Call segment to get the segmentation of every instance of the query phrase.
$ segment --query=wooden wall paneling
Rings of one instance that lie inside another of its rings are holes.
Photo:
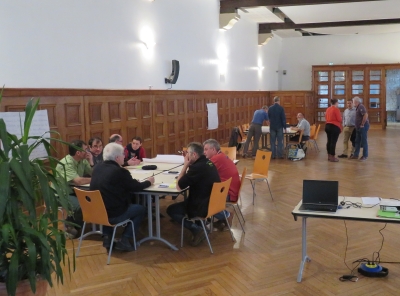
[[[50,129],[59,132],[61,139],[67,142],[71,142],[78,139],[86,141],[84,137],[85,133],[84,106],[82,95],[75,97],[41,97],[40,104],[40,108],[46,109],[48,110]],[[62,158],[68,154],[68,147],[59,143],[54,143],[57,152],[56,157]]]
[[[108,137],[104,133],[104,131],[109,130],[109,112],[110,110],[107,104],[113,98],[106,97],[96,96],[94,97],[84,97],[84,103],[85,135],[85,142],[88,143],[89,139],[95,136],[99,136],[102,140],[104,145],[108,142]]]

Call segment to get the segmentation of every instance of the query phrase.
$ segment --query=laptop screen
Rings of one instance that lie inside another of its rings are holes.
[[[302,203],[307,204],[311,203],[314,204],[325,204],[338,205],[338,181],[316,180],[303,180],[303,198]]]

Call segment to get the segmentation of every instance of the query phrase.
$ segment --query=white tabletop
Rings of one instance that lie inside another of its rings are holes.
[[[161,171],[172,170],[182,165],[183,164],[175,163],[163,163],[153,162],[151,163],[143,162],[136,166],[126,166],[125,168],[131,171],[131,170],[140,169],[145,165],[156,165],[157,167],[158,168],[153,171]]]
[[[270,133],[270,127],[268,126],[262,126],[262,133],[265,134]],[[285,131],[285,133],[290,134],[295,134],[298,132],[290,129],[291,128],[286,128]]]
[[[335,213],[323,212],[301,211],[298,210],[302,203],[301,200],[292,212],[292,213],[296,219],[297,216],[302,217],[312,217],[334,219],[355,220],[375,222],[394,223],[400,223],[400,219],[396,219],[377,217],[377,213],[379,209],[379,204],[375,205],[362,205],[362,208],[349,207],[348,209],[346,204],[342,209],[338,209]],[[349,201],[354,203],[358,203],[362,204],[362,197],[347,197],[339,196],[339,202],[343,201]]]

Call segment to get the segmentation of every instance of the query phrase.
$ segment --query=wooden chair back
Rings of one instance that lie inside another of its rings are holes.
[[[241,178],[241,183],[239,189],[239,196],[240,196],[243,184],[246,176],[247,170],[247,169],[248,168],[244,167]]]
[[[108,220],[108,216],[101,194],[99,190],[91,191],[81,190],[77,188],[74,188],[77,197],[82,211],[83,217],[83,221],[90,223],[99,224],[108,226],[112,226]]]
[[[263,176],[267,177],[268,175],[269,166],[272,154],[272,152],[268,151],[257,150],[256,157],[254,163],[253,170],[253,174],[263,175]]]
[[[310,126],[310,139],[312,139],[312,137],[315,137],[316,130],[316,126],[315,125],[311,125],[313,126]]]
[[[310,133],[310,139],[315,140],[317,140],[321,124],[319,124],[317,128],[315,133],[313,134],[315,135],[311,135]]]
[[[232,160],[236,160],[236,156],[237,150],[236,152],[236,147],[220,147],[220,151],[226,155],[228,156],[228,158]]]
[[[230,185],[232,178],[229,178],[229,179],[223,182],[216,182],[213,184],[212,191],[210,197],[208,209],[208,213],[206,218],[208,218],[226,209],[226,200],[229,190]]]

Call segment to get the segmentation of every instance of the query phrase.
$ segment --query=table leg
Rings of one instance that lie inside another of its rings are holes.
[[[306,226],[306,221],[307,217],[302,217],[302,260],[300,266],[299,272],[297,278],[297,282],[301,282],[302,280],[302,276],[305,263],[311,261],[311,260],[307,255],[307,244],[306,239],[307,241],[306,233],[307,235]]]
[[[138,246],[139,245],[146,241],[151,240],[157,240],[162,242],[166,244],[172,249],[176,251],[178,250],[177,248],[166,240],[161,237],[160,230],[160,218],[159,213],[160,215],[159,204],[159,197],[157,194],[155,197],[155,214],[156,222],[155,220],[156,226],[156,236],[153,236],[152,219],[152,203],[151,198],[152,198],[150,194],[147,194],[147,202],[148,214],[148,218],[149,236],[144,238],[138,242]]]

